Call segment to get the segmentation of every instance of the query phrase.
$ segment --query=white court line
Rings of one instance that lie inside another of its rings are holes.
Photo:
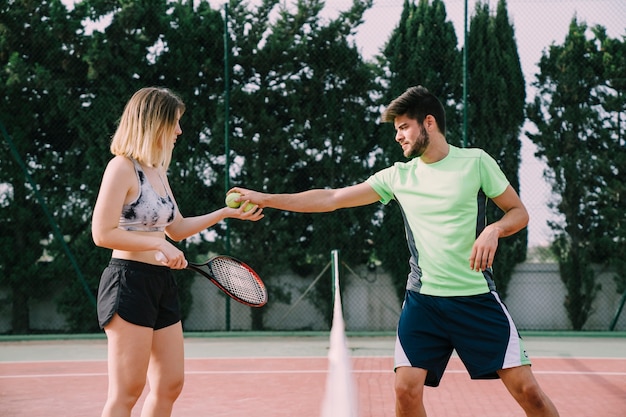
[[[251,370],[227,371],[186,371],[184,375],[227,375],[274,374],[326,374],[328,370],[295,370],[273,371],[269,370],[263,371]],[[25,375],[21,374],[9,375],[0,375],[0,379],[17,379],[40,378],[54,378],[77,377],[94,377],[107,376],[107,373],[55,373],[51,374],[33,374]],[[603,371],[599,372],[581,371],[533,371],[534,374],[553,375],[567,375],[574,376],[579,375],[626,376],[626,372],[609,372]],[[383,370],[377,369],[375,370],[353,370],[352,373],[357,374],[392,374],[393,370]],[[444,373],[451,374],[467,374],[466,370],[448,370]]]
[[[328,370],[309,370],[259,371],[253,370],[231,371],[185,371],[186,375],[253,374],[326,374]],[[263,357],[199,357],[185,358],[185,361],[198,361],[253,360],[290,360],[327,359],[327,356],[265,356]],[[96,377],[107,376],[107,372],[95,372],[93,373],[64,373],[42,374],[14,374],[0,375],[0,379],[53,378],[76,377]],[[603,371],[599,372],[585,371],[534,370],[533,374],[556,375],[591,375],[614,376],[626,376],[626,372],[613,372]],[[0,361],[0,367],[4,364],[33,364],[56,363],[105,363],[106,360],[95,359],[93,360],[86,359],[82,360],[52,360],[30,361]],[[623,361],[625,358],[615,357],[580,357],[536,356],[532,359],[550,359],[565,360],[569,359]],[[353,370],[352,373],[393,373],[392,369],[384,370]],[[388,356],[352,356],[352,359],[363,358],[393,358]],[[465,369],[459,370],[445,370],[446,373],[456,374],[467,373]]]
[[[22,375],[18,374],[14,375],[0,375],[0,379],[18,379],[41,378],[54,378],[77,377],[85,377],[106,376],[108,373],[69,373],[65,374],[36,374]]]
[[[250,360],[255,361],[264,360],[307,360],[311,359],[320,360],[327,360],[328,356],[223,356],[205,356],[195,356],[191,357],[185,357],[185,361],[217,361]],[[12,361],[0,359],[0,367],[4,364],[34,364],[57,363],[106,363],[108,359],[78,359],[74,360],[62,359],[32,360],[14,360]],[[537,359],[541,360],[545,359],[556,360],[596,360],[625,361],[626,357],[605,357],[583,356],[578,357],[574,356],[538,356],[530,355],[531,361]],[[368,359],[386,359],[393,360],[393,356],[385,355],[372,355],[366,356],[352,355],[351,360]],[[452,359],[458,360],[458,356],[453,353]]]

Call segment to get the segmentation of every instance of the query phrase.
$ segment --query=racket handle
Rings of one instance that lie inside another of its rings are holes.
[[[168,260],[164,254],[162,252],[158,251],[155,255],[155,259],[159,262],[166,263]],[[185,258],[185,269],[188,265],[188,262]]]

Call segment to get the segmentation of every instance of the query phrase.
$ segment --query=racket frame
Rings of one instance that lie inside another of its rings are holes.
[[[188,262],[186,269],[198,273],[208,279],[224,293],[239,303],[256,308],[264,306],[267,302],[268,298],[267,290],[264,283],[256,272],[248,265],[243,261],[227,255],[217,255],[202,263]],[[213,276],[207,271],[212,271],[211,263],[220,258],[223,259],[227,259],[235,262],[247,270],[256,281],[259,287],[261,288],[265,298],[259,303],[252,303],[239,297],[228,290]]]

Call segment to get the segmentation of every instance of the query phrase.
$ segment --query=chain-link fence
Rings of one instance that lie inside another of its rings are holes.
[[[332,297],[320,301],[311,296],[314,287],[327,285],[331,282],[330,257],[328,262],[318,273],[303,277],[290,273],[272,279],[274,285],[280,285],[289,296],[289,301],[275,300],[270,297],[268,305],[257,310],[231,300],[205,278],[200,276],[192,277],[191,292],[191,308],[183,324],[187,332],[248,331],[253,329],[253,314],[263,314],[264,331],[328,331],[332,321],[323,313],[331,307]],[[380,267],[373,264],[352,266],[342,258],[340,271],[344,316],[347,332],[390,332],[394,330],[400,313],[401,305],[391,278]],[[570,330],[571,326],[562,303],[567,294],[559,276],[558,265],[551,263],[532,263],[519,265],[513,278],[507,305],[520,330]],[[596,296],[593,312],[585,325],[585,330],[607,331],[610,326],[614,330],[626,330],[626,314],[616,315],[618,307],[623,301],[615,289],[615,284],[610,273],[598,274],[602,289]],[[37,333],[64,333],[69,330],[66,317],[58,312],[57,300],[62,291],[58,291],[29,303],[31,331]],[[0,323],[0,332],[10,333],[10,294],[3,292],[3,319]],[[328,304],[320,309],[319,302]]]
[[[0,40],[1,84],[4,101],[0,114],[3,127],[0,168],[0,199],[3,259],[0,268],[0,333],[97,332],[94,298],[99,278],[110,252],[94,248],[89,234],[91,210],[108,155],[108,142],[124,104],[133,91],[147,84],[165,85],[181,93],[187,104],[181,145],[177,145],[170,173],[180,209],[189,216],[220,208],[226,187],[240,184],[281,192],[353,184],[401,157],[395,147],[389,154],[379,142],[392,142],[392,132],[381,127],[376,118],[393,82],[384,78],[393,66],[390,57],[377,61],[391,36],[402,26],[404,0],[375,1],[362,15],[364,23],[354,31],[338,30],[325,38],[329,26],[312,19],[297,29],[303,30],[292,39],[289,30],[297,27],[296,6],[276,2],[294,13],[284,22],[275,10],[264,19],[248,15],[240,2],[231,2],[228,16],[222,3],[153,1],[152,8],[111,6],[102,10],[87,0],[62,12],[50,2],[9,1],[2,9]],[[377,231],[386,212],[377,207],[330,214],[302,214],[267,212],[267,222],[248,226],[229,221],[179,245],[194,259],[225,251],[244,259],[260,272],[270,290],[270,302],[258,310],[231,301],[209,282],[188,272],[178,272],[186,332],[258,330],[284,331],[329,330],[331,320],[330,251],[340,249],[344,312],[347,331],[393,331],[399,315],[403,283],[397,280],[408,260],[406,245],[394,247],[399,271],[381,261],[387,243]],[[506,289],[506,302],[521,330],[572,330],[566,303],[571,304],[571,289],[564,283],[555,253],[551,248],[556,238],[550,223],[565,220],[553,204],[561,200],[544,174],[547,159],[534,156],[539,147],[528,137],[538,129],[526,119],[520,131],[519,192],[530,213],[525,261],[516,265]],[[624,33],[626,6],[616,1],[510,1],[506,3],[515,34],[528,102],[542,93],[534,83],[542,55],[553,43],[564,44],[573,18],[606,27],[609,37],[617,39]],[[614,277],[624,274],[618,263],[594,265],[593,296],[583,330],[626,330],[626,313],[618,317],[625,285]],[[461,0],[442,1],[459,42],[455,54],[461,59],[465,5]],[[329,1],[319,17],[332,20],[352,6],[351,0]],[[454,96],[450,121],[461,120],[462,98]],[[230,147],[231,160],[226,179],[224,151]],[[468,22],[476,12],[477,2],[468,2]],[[623,212],[611,228],[619,230],[624,220]],[[305,42],[300,37],[319,32]],[[224,124],[226,106],[231,113]],[[348,42],[334,44],[342,36]],[[623,116],[624,106],[614,113]]]
[[[375,265],[350,266],[347,260],[341,260],[340,277],[344,315],[347,330],[352,332],[383,331],[394,331],[402,306],[391,278],[385,271]],[[563,302],[567,295],[559,276],[558,264],[550,263],[521,264],[516,270],[511,286],[510,294],[506,302],[519,328],[523,330],[567,330],[571,328]],[[330,262],[315,276],[301,277],[291,274],[280,277],[279,282],[290,294],[290,302],[272,301],[264,314],[264,322],[267,330],[309,331],[329,330],[331,321],[320,312],[315,300],[308,296],[315,286],[327,284],[331,279]],[[252,313],[248,307],[229,302],[227,298],[204,279],[198,278],[194,283],[194,303],[190,314],[184,323],[187,331],[248,330],[252,328]],[[616,308],[621,303],[620,295],[616,292],[611,273],[598,271],[598,281],[603,288],[596,296],[594,309],[585,326],[585,330],[606,331],[615,318]],[[614,325],[614,330],[624,330],[626,318],[620,315]],[[331,297],[322,301],[330,307]]]

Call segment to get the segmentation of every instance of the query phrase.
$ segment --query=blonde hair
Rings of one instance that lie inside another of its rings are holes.
[[[156,167],[163,166],[166,170],[171,160],[173,145],[168,139],[175,135],[175,130],[179,119],[185,109],[183,101],[169,89],[156,87],[147,87],[139,90],[132,96],[126,105],[111,143],[110,150],[114,155],[125,156],[136,160],[145,165]]]

